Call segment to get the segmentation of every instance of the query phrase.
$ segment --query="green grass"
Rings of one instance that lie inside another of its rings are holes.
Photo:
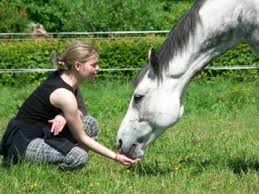
[[[185,113],[180,122],[166,132],[151,146],[146,151],[144,161],[133,167],[126,168],[113,161],[111,161],[91,152],[89,162],[84,168],[70,172],[65,172],[47,164],[39,165],[31,163],[22,163],[7,169],[0,167],[0,193],[106,193],[257,193],[259,189],[259,88],[258,82],[240,82],[221,79],[216,79],[209,81],[196,81],[192,82],[185,95]],[[132,93],[132,88],[129,83],[117,82],[94,82],[83,85],[82,91],[88,105],[89,112],[98,119],[101,127],[100,142],[115,150],[116,131],[127,109],[128,103]],[[29,85],[22,88],[1,88],[0,99],[0,123],[1,135],[9,119],[14,115],[26,96],[37,86]]]

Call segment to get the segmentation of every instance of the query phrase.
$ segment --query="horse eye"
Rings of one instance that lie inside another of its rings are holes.
[[[136,95],[138,94],[134,95],[134,101],[135,103],[139,103],[143,98],[145,96],[141,95]]]

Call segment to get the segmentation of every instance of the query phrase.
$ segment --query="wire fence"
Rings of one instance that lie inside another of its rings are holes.
[[[48,32],[47,34],[35,33],[0,33],[0,41],[29,41],[37,39],[40,37],[46,39],[54,39],[52,38],[59,39],[77,39],[87,37],[85,38],[97,39],[118,38],[140,38],[147,35],[165,35],[169,33],[169,30],[153,30],[151,31],[118,31],[98,32]]]
[[[18,69],[0,69],[0,74],[17,73],[37,73],[51,72],[57,70],[55,69],[45,69],[37,68],[29,69],[25,68],[22,68]],[[203,69],[214,70],[244,70],[255,69],[259,69],[259,65],[243,65],[241,66],[212,66],[206,67]],[[142,68],[109,68],[105,69],[100,69],[101,72],[121,71],[138,71]]]

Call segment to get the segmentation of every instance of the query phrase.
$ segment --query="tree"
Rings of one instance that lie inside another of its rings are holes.
[[[1,0],[0,3],[0,31],[3,32],[24,32],[24,31],[26,28],[28,23],[28,19],[26,11],[20,6],[19,7],[19,2],[14,0]]]

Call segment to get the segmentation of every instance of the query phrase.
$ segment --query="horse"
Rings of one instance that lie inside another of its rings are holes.
[[[213,59],[219,56],[242,41],[246,42],[250,45],[257,55],[259,55],[259,5],[258,0],[198,0],[193,5],[189,11],[185,13],[172,29],[157,54],[154,49],[150,49],[148,57],[149,61],[141,70],[136,79],[134,92],[129,104],[128,109],[118,129],[116,142],[118,151],[132,158],[143,157],[145,148],[153,142],[167,129],[175,124],[182,117],[184,110],[183,99],[186,88],[192,79]]]

